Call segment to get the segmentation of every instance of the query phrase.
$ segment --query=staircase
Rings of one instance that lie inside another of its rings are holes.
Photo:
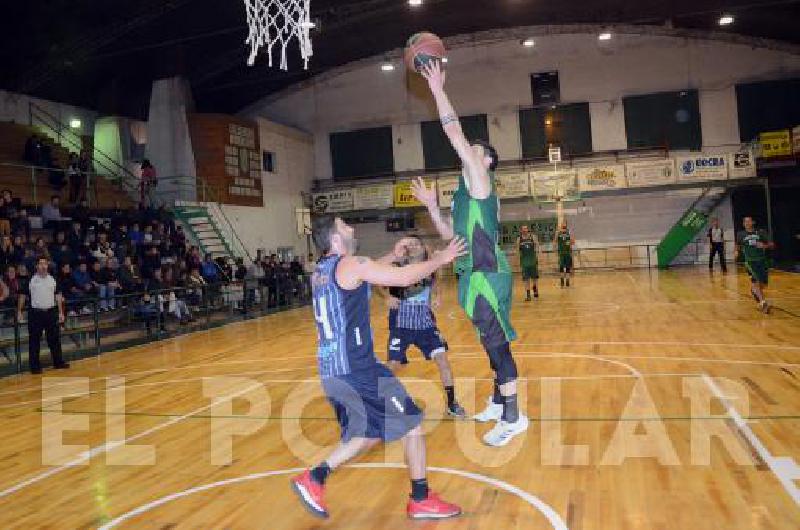
[[[173,210],[177,221],[181,223],[188,237],[194,240],[200,249],[202,254],[211,254],[213,258],[222,257],[236,258],[241,257],[249,257],[249,255],[222,211],[216,203],[195,203],[179,201]]]
[[[711,214],[716,208],[728,195],[728,188],[707,187],[668,232],[657,247],[658,265],[659,269],[666,269],[688,244],[695,239],[700,232],[706,225]]]
[[[0,123],[0,185],[12,191],[13,195],[21,199],[24,205],[40,205],[47,201],[55,191],[50,185],[47,172],[43,170],[34,171],[22,160],[26,141],[33,133],[43,137],[42,128],[12,123]],[[134,207],[134,203],[127,195],[120,193],[120,187],[110,180],[103,178],[91,178],[88,196],[92,207],[111,208],[118,202],[122,208]],[[52,141],[48,141],[55,164],[62,168],[66,167],[70,150]],[[61,197],[67,197],[68,187],[61,189]]]

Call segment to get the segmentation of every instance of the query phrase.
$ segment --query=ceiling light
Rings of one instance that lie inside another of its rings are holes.
[[[724,14],[719,18],[718,23],[719,25],[724,26],[732,24],[734,21],[734,16],[730,14]]]
[[[448,58],[446,57],[442,57],[441,60],[441,62],[446,64],[447,62],[448,64]]]
[[[408,0],[409,5],[412,6],[418,6],[422,5],[423,1],[424,0]]]
[[[392,63],[388,62],[387,63],[383,63],[381,66],[381,70],[385,72],[389,72],[394,71],[395,67]]]
[[[528,38],[523,41],[522,40],[522,45],[526,47],[532,47],[536,44],[535,43],[534,39],[530,38]]]
[[[613,35],[609,32],[603,32],[598,35],[598,40],[603,41],[607,41],[611,39]]]
[[[552,125],[552,120],[550,118],[546,118],[548,119],[545,119],[545,125],[549,126]]]
[[[80,119],[74,118],[70,120],[69,124],[71,129],[77,129],[81,128],[82,123]]]
[[[303,21],[305,22],[301,22],[299,26],[303,29],[313,29],[316,27],[316,23],[312,21]]]

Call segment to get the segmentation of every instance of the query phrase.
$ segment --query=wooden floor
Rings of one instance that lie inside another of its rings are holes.
[[[770,316],[757,313],[743,274],[713,275],[697,268],[667,272],[627,271],[579,273],[571,289],[559,289],[553,276],[543,279],[540,300],[526,304],[517,288],[513,319],[521,338],[513,345],[520,369],[523,407],[534,421],[527,436],[500,450],[481,446],[480,437],[488,427],[470,422],[442,421],[443,401],[435,365],[421,361],[417,352],[401,374],[411,392],[426,409],[431,486],[466,509],[461,519],[437,523],[410,523],[403,517],[408,487],[400,447],[393,445],[360,458],[358,467],[342,469],[329,480],[330,522],[320,523],[301,508],[286,483],[292,471],[318,459],[337,438],[337,426],[317,384],[314,360],[315,334],[308,308],[78,361],[70,371],[0,379],[0,528],[90,528],[433,529],[542,529],[599,530],[800,529],[800,280],[800,276],[774,272],[769,294],[776,307]],[[438,319],[449,342],[461,400],[470,413],[482,405],[490,389],[491,371],[469,324],[462,317],[451,285]],[[372,302],[376,343],[382,357],[387,333],[383,302]]]

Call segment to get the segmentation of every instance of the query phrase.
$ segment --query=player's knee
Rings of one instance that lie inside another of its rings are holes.
[[[487,351],[494,370],[495,370],[497,382],[501,385],[514,381],[518,378],[518,373],[516,363],[510,350],[510,346],[508,341],[496,346],[487,347]]]

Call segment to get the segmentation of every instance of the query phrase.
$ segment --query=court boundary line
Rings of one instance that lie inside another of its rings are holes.
[[[704,372],[701,377],[710,390],[725,408],[726,413],[740,432],[775,476],[786,491],[794,501],[796,505],[800,506],[800,489],[794,481],[800,479],[800,469],[792,457],[774,457],[758,437],[709,375]]]
[[[184,498],[196,493],[233,484],[270,477],[302,473],[307,468],[292,468],[288,469],[256,473],[209,483],[170,494],[128,511],[99,527],[98,530],[109,530],[116,527],[121,523],[178,499]],[[480,474],[447,467],[429,466],[426,471],[442,473],[458,476],[493,486],[516,496],[526,502],[546,518],[554,530],[569,530],[560,515],[549,505],[536,496],[518,487],[496,478]],[[406,469],[407,465],[392,463],[355,463],[343,467],[360,469]]]
[[[216,405],[221,401],[232,399],[261,386],[258,384],[253,384],[244,389],[219,399],[215,399],[209,404],[145,430],[122,440],[102,444],[89,449],[76,458],[66,463],[51,468],[44,472],[32,476],[0,491],[0,499],[15,493],[31,485],[46,479],[65,470],[82,464],[89,461],[95,456],[111,451],[126,444],[154,433],[178,423],[194,415],[202,412]]]

